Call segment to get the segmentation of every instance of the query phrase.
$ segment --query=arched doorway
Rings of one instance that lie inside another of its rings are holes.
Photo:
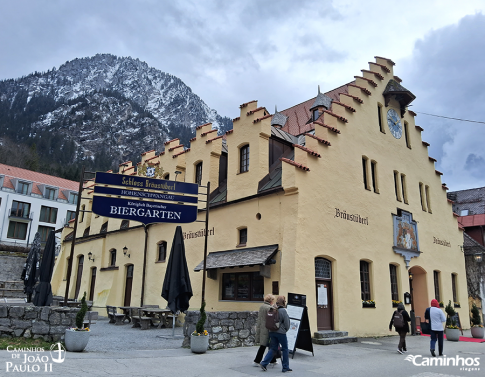
[[[331,261],[320,257],[315,259],[315,276],[316,282],[317,314],[317,330],[333,330],[333,309],[332,286],[332,268]]]
[[[430,306],[430,303],[428,295],[427,284],[426,280],[427,278],[427,273],[422,267],[418,266],[413,266],[408,270],[409,276],[409,283],[411,298],[411,309],[414,310],[415,316],[421,317],[421,320],[424,321],[424,315],[426,308]]]
[[[84,255],[80,255],[78,258],[78,265],[76,283],[74,299],[77,299],[79,294],[81,283],[83,268]]]
[[[125,289],[124,302],[124,306],[130,306],[131,302],[132,283],[133,279],[133,271],[134,265],[130,265],[126,266],[126,274]]]

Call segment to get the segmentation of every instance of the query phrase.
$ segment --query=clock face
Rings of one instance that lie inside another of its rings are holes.
[[[398,114],[394,109],[390,109],[387,114],[387,120],[389,128],[392,134],[396,139],[400,139],[402,135],[402,126],[399,115]]]

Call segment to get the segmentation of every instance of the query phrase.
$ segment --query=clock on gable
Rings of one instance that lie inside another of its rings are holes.
[[[394,109],[390,109],[387,114],[387,120],[388,126],[392,134],[396,139],[400,139],[402,135],[402,126],[399,115],[398,114]]]

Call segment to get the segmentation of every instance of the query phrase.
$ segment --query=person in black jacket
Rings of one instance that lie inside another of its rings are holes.
[[[403,327],[395,327],[395,331],[399,334],[400,338],[397,351],[398,353],[403,354],[403,352],[407,352],[406,341],[405,342],[406,335],[410,330],[408,322],[411,320],[409,316],[402,303],[399,303],[396,311],[394,312],[389,325],[389,331],[392,331],[392,327],[394,324],[394,315],[398,312],[402,314],[404,323]]]

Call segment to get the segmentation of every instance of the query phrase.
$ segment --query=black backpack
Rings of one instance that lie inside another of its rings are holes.
[[[405,325],[404,319],[402,313],[397,310],[396,310],[393,315],[393,324],[396,329],[399,329],[404,327]]]
[[[278,309],[272,308],[270,308],[267,313],[266,316],[266,327],[269,331],[274,332],[278,330],[279,330],[280,324]]]

